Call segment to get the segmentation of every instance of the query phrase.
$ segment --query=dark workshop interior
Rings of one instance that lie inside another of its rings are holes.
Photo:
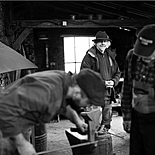
[[[155,15],[155,2],[151,1],[7,1],[2,3],[3,12],[4,16],[5,32],[9,45],[18,50],[21,45],[24,47],[27,58],[34,62],[38,66],[38,70],[55,69],[59,69],[64,70],[64,49],[63,36],[95,36],[98,30],[106,31],[112,40],[112,44],[111,48],[115,50],[117,54],[116,58],[119,64],[121,71],[123,71],[123,67],[125,58],[127,53],[133,46],[135,39],[135,35],[138,30],[142,27],[147,24],[154,23]],[[48,50],[49,57],[48,64],[46,64],[45,59],[45,52],[42,51],[47,48],[44,46],[48,46]],[[40,35],[42,37],[47,37],[47,39],[41,40],[39,39]],[[18,46],[15,42],[17,43],[18,40]],[[54,63],[54,65],[49,65]]]
[[[47,70],[66,70],[67,63],[71,63],[73,72],[73,73],[77,73],[76,67],[79,67],[81,60],[70,60],[73,55],[78,57],[81,56],[81,49],[84,49],[83,53],[84,55],[87,49],[84,42],[76,42],[76,38],[81,37],[87,37],[90,42],[88,43],[89,47],[92,42],[92,37],[94,37],[98,31],[105,31],[109,36],[112,41],[111,48],[117,54],[116,59],[123,76],[124,64],[126,56],[129,50],[133,48],[136,39],[136,35],[142,27],[148,24],[155,24],[155,1],[106,1],[102,0],[98,1],[76,1],[72,0],[54,1],[4,1],[6,0],[0,2],[0,38],[1,42],[9,46],[35,64],[39,68],[30,70],[15,71],[8,73],[0,74],[0,91],[5,88],[8,84],[17,80],[28,73],[30,73]],[[116,89],[118,94],[120,93],[122,85],[122,80]],[[70,51],[70,54],[67,58],[70,61],[66,63],[65,52]],[[73,39],[66,45],[68,46],[67,51],[65,41],[69,38]],[[120,117],[121,115],[120,103],[117,110]],[[45,129],[45,137],[47,131]],[[44,140],[45,144],[47,139]]]

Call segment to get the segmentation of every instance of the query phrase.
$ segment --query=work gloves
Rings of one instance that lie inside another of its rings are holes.
[[[123,121],[123,125],[124,129],[127,133],[130,133],[131,127],[131,121]]]

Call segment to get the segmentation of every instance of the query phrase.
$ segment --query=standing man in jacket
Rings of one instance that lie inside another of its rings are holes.
[[[125,63],[124,72],[124,81],[122,89],[122,98],[121,105],[123,117],[123,122],[124,130],[128,133],[130,133],[130,150],[129,148],[130,155],[155,155],[155,24],[150,24],[152,25],[147,25],[142,28],[139,32],[137,36],[136,42],[133,49],[128,52]]]
[[[84,69],[79,74],[72,76],[60,70],[44,71],[31,74],[25,76],[3,90],[0,95],[0,130],[4,138],[10,138],[14,143],[20,155],[36,155],[36,151],[30,142],[26,140],[23,134],[30,128],[37,123],[48,123],[55,115],[60,114],[66,117],[72,122],[84,133],[87,129],[87,125],[84,121],[79,114],[79,107],[85,107],[91,105],[97,105],[99,106],[104,104],[103,97],[104,99],[105,86],[102,82],[102,79],[99,74],[89,69]]]
[[[112,107],[111,105],[112,101],[116,102],[115,97],[115,92],[114,87],[118,84],[121,74],[119,67],[115,59],[116,54],[109,49],[109,48],[111,45],[111,39],[109,39],[109,36],[105,33],[107,32],[98,31],[96,35],[96,39],[93,40],[94,44],[86,53],[82,61],[81,67],[81,71],[84,68],[88,68],[93,70],[101,75],[103,83],[106,85],[106,91],[104,100],[105,102],[105,106],[106,107],[102,106],[102,117],[99,133],[103,134],[108,131],[111,127],[112,113]]]

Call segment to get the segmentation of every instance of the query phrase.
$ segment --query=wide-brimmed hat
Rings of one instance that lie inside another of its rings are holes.
[[[77,83],[79,86],[85,93],[89,99],[91,104],[93,105],[100,106],[104,106],[104,99],[105,89],[105,85],[103,81],[102,83],[102,79],[100,74],[90,69],[82,69],[79,73],[76,78]]]
[[[101,32],[103,31],[98,31],[95,37],[97,38],[91,41],[98,42],[108,40],[108,41],[112,41],[106,33],[105,31]]]
[[[136,42],[134,46],[134,54],[139,55],[137,56],[147,57],[151,56],[153,52],[155,49],[155,24],[149,24],[151,25],[147,25],[142,28],[139,32],[137,36],[137,38]]]

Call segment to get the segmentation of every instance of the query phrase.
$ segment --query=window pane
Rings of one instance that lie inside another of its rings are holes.
[[[66,72],[71,71],[73,73],[78,73],[80,70],[81,63],[84,56],[85,56],[86,52],[89,48],[93,46],[94,42],[92,40],[96,38],[94,37],[65,37],[64,40],[64,52],[65,66],[65,70]],[[68,63],[69,62],[71,63]]]
[[[88,38],[89,42],[89,48],[93,46],[94,44],[95,43],[91,40],[95,39],[95,37],[90,37]]]
[[[89,41],[88,37],[76,37],[75,40],[75,45],[76,49],[75,47],[76,57],[76,62],[81,62],[83,58],[86,53],[87,49],[88,51],[89,45]]]
[[[65,37],[64,40],[64,56],[65,62],[75,62],[74,46],[74,37]]]
[[[75,73],[75,63],[68,63],[70,64],[65,64],[65,71],[67,72],[72,71],[70,72]]]
[[[80,69],[81,63],[76,63],[76,73],[79,73]]]
[[[93,39],[95,38],[93,37],[75,37],[75,48],[76,58],[76,62],[81,62],[87,51],[91,46],[93,46],[92,38]]]

